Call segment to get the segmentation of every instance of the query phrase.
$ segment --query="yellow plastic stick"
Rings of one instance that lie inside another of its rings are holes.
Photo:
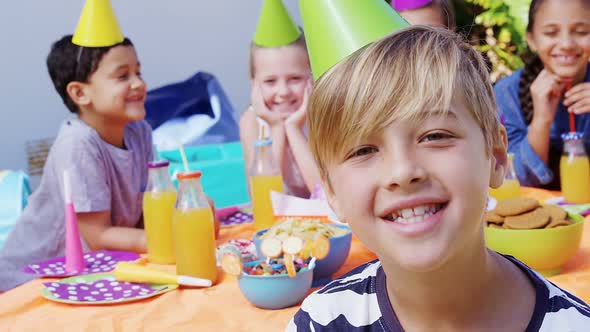
[[[159,270],[149,268],[145,266],[126,262],[121,262],[116,265],[114,272],[115,277],[118,281],[122,281],[140,283],[169,284],[178,284],[187,286],[210,287],[212,283],[210,280],[185,276],[178,276],[174,274]]]

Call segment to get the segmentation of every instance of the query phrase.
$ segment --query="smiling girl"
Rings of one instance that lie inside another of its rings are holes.
[[[504,117],[509,143],[509,151],[515,154],[514,165],[518,177],[522,185],[559,189],[559,162],[563,149],[561,134],[570,131],[568,112],[575,113],[576,131],[590,135],[590,77],[588,71],[588,61],[590,57],[590,1],[586,0],[533,0],[529,10],[529,19],[526,36],[529,47],[536,55],[524,68],[498,82],[494,88],[499,110]],[[589,145],[586,137],[585,144],[587,150]],[[571,86],[570,90],[566,91],[567,86]]]
[[[307,111],[307,100],[312,84],[311,72],[305,39],[299,28],[294,24],[280,1],[270,0],[264,4],[276,6],[274,12],[263,10],[255,37],[250,48],[250,65],[251,105],[243,114],[240,121],[240,138],[242,143],[246,168],[250,167],[254,156],[254,141],[262,136],[272,139],[274,160],[279,163],[286,192],[296,196],[307,198],[319,183],[319,174],[314,160],[308,147],[304,127]],[[279,36],[274,33],[274,40],[262,38],[273,34],[267,29],[276,29],[276,23],[269,27],[264,25],[267,15],[277,16],[279,10],[284,20],[279,23],[287,26]]]

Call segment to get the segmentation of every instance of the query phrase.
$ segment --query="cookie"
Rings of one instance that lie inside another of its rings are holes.
[[[485,220],[486,222],[500,225],[503,223],[505,218],[497,214],[493,211],[488,211],[485,216]]]
[[[553,220],[545,227],[547,228],[554,228],[562,226],[567,226],[572,224],[573,223],[568,220],[563,219],[561,220],[557,220],[553,221]]]
[[[548,212],[551,217],[551,221],[557,221],[566,220],[567,218],[567,214],[565,210],[564,210],[560,207],[556,205],[547,205],[542,207]]]
[[[503,224],[512,229],[533,229],[542,228],[549,224],[551,218],[549,214],[544,208],[539,208],[534,210],[520,215],[514,216],[510,216],[506,217]]]
[[[494,210],[496,214],[504,217],[520,215],[526,213],[535,209],[539,207],[539,203],[536,199],[523,197],[519,197],[517,198],[510,198],[500,201]]]

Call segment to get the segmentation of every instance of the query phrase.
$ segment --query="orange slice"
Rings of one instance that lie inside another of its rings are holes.
[[[282,248],[283,252],[289,254],[294,255],[298,254],[301,250],[303,246],[303,241],[300,237],[290,236],[285,239],[282,244]]]
[[[328,254],[330,249],[330,244],[329,239],[323,236],[319,236],[313,241],[312,254],[318,260],[324,259]]]
[[[289,254],[285,254],[287,255],[284,255],[284,263],[289,277],[293,278],[296,276],[296,272],[293,260],[293,256]]]
[[[275,258],[279,257],[282,253],[282,243],[280,239],[272,237],[273,238],[267,238],[262,241],[260,245],[260,248],[261,252],[265,257],[270,258]]]
[[[243,263],[241,253],[238,248],[233,245],[226,245],[221,250],[221,266],[224,272],[228,274],[237,276],[242,273]]]
[[[312,256],[313,243],[314,242],[310,240],[306,240],[304,243],[303,247],[300,252],[300,255],[303,260],[305,260]]]

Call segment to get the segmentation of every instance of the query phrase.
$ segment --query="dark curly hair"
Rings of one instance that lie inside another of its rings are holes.
[[[46,60],[47,68],[51,79],[56,90],[71,113],[78,113],[79,109],[67,93],[67,85],[72,81],[87,82],[92,74],[96,71],[103,56],[111,49],[117,46],[133,46],[132,42],[127,38],[115,45],[106,47],[82,47],[72,43],[72,35],[66,35],[53,44]]]
[[[529,53],[525,58],[525,65],[522,72],[519,83],[519,98],[521,106],[521,111],[527,125],[531,123],[533,115],[533,108],[532,97],[530,92],[530,88],[532,84],[541,71],[543,70],[544,66],[539,56],[529,51]],[[535,21],[535,16],[538,9],[545,0],[532,0],[529,8],[527,29],[525,30],[529,33],[532,31]]]

